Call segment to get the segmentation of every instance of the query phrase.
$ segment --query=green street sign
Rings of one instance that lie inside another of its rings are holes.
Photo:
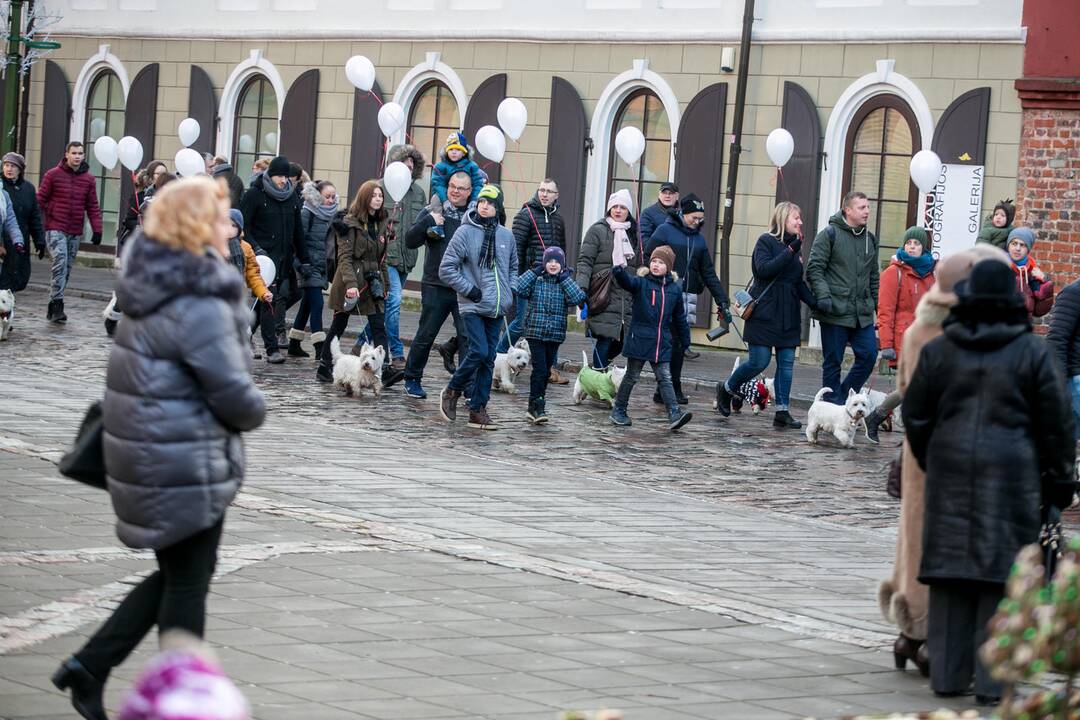
[[[31,49],[46,50],[53,50],[61,48],[61,43],[53,41],[30,40],[22,39],[22,43]]]

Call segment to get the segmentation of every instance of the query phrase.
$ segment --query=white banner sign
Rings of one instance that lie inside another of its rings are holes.
[[[982,202],[985,168],[979,165],[944,164],[938,182],[930,193],[923,225],[933,232],[934,255],[939,258],[971,247],[975,244],[980,226],[982,211]]]

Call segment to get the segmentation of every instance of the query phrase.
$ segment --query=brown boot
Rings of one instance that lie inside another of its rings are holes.
[[[497,430],[498,426],[493,421],[490,417],[485,407],[475,411],[470,410],[469,417],[468,427],[484,430]]]
[[[549,374],[549,384],[564,385],[568,384],[569,380],[561,375],[555,367],[552,367]]]
[[[461,392],[447,387],[440,392],[440,406],[439,411],[444,420],[451,422],[455,421],[456,417],[456,409],[458,400],[461,396]]]

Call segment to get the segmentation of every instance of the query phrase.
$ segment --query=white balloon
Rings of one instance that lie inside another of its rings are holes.
[[[909,168],[911,179],[922,193],[927,193],[936,185],[939,180],[943,164],[938,155],[930,150],[921,150],[912,157]]]
[[[785,166],[792,156],[794,151],[794,141],[790,132],[783,128],[778,128],[770,132],[766,141],[766,151],[773,165],[780,167]]]
[[[112,170],[117,165],[118,159],[118,146],[115,140],[108,136],[102,136],[95,141],[93,148],[96,159],[105,169]]]
[[[499,125],[502,129],[512,140],[517,141],[523,133],[527,123],[527,109],[523,102],[517,98],[510,97],[504,99],[497,108],[497,117]]]
[[[253,153],[255,150],[255,139],[249,134],[244,134],[239,137],[238,146],[239,150],[244,153]]]
[[[118,156],[120,161],[124,167],[133,172],[140,168],[144,153],[143,147],[138,139],[131,136],[126,136],[121,138],[117,145],[118,149]]]
[[[256,260],[259,267],[260,274],[264,284],[268,286],[272,284],[276,276],[276,266],[272,259],[264,255],[257,255]]]
[[[506,139],[501,129],[491,125],[485,125],[477,131],[475,139],[476,148],[483,156],[496,163],[501,162],[504,156],[506,148]]]
[[[347,78],[349,82],[362,91],[366,92],[371,90],[375,79],[375,68],[372,62],[364,56],[357,55],[350,58],[347,62],[345,68]]]
[[[197,141],[201,131],[201,127],[197,120],[189,117],[185,119],[179,124],[178,131],[179,138],[181,142],[185,147],[189,147]]]
[[[397,161],[388,164],[384,171],[383,184],[391,198],[396,202],[400,202],[404,197],[413,183],[412,172],[403,162]]]
[[[106,124],[105,119],[99,117],[92,120],[90,124],[90,137],[97,138],[105,134],[106,130]]]
[[[378,112],[377,120],[382,134],[388,138],[392,137],[396,132],[405,126],[406,120],[403,108],[398,104],[394,102],[388,102],[383,105]]]
[[[206,174],[205,162],[201,154],[190,148],[185,148],[176,153],[175,160],[175,167],[178,173],[184,177],[193,177],[200,174]]]
[[[264,148],[268,151],[275,153],[277,153],[277,144],[278,138],[277,133],[272,131],[266,133],[263,138],[264,142]]]
[[[620,130],[617,134],[615,140],[616,151],[625,163],[632,165],[638,161],[645,149],[645,139],[642,131],[635,127],[629,126]]]

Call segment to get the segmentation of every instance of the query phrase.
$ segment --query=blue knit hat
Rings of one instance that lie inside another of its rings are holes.
[[[548,246],[543,253],[543,264],[546,266],[549,261],[556,260],[560,265],[560,267],[565,268],[566,264],[565,259],[565,255],[562,249],[556,246]]]
[[[1016,227],[1011,230],[1008,235],[1007,242],[1008,243],[1015,239],[1020,241],[1027,245],[1029,252],[1033,249],[1036,239],[1035,235],[1032,229],[1027,227]]]
[[[234,208],[229,211],[230,221],[237,227],[238,231],[243,231],[244,227],[244,219],[240,210]]]

